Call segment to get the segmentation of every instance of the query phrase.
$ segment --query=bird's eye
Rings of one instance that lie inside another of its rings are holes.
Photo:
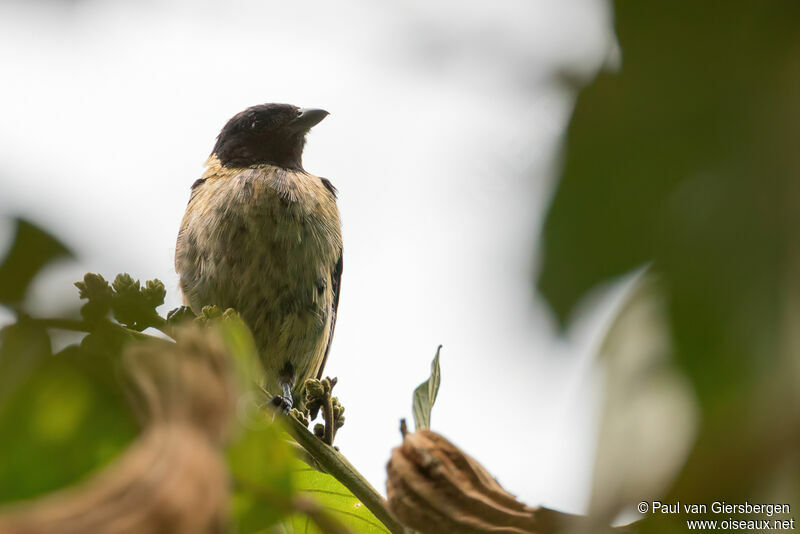
[[[298,116],[302,115],[303,111],[302,109],[298,109],[296,112],[297,117]]]
[[[251,129],[256,129],[257,127],[257,121],[253,121],[250,126]]]

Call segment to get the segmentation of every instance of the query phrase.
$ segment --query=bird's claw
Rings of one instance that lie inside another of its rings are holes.
[[[289,414],[293,406],[293,400],[291,396],[281,395],[275,395],[271,401],[272,406],[279,411],[285,415]]]

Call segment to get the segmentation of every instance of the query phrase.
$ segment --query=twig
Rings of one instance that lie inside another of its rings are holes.
[[[324,395],[322,407],[324,422],[325,420],[324,440],[329,446],[333,445],[336,430],[335,426],[334,415],[331,390],[328,390]]]
[[[78,320],[55,318],[38,318],[26,317],[24,320],[33,324],[41,325],[46,328],[53,328],[72,331],[91,333],[97,329],[98,323],[95,323],[83,320]],[[129,329],[116,323],[108,321],[101,323],[105,326],[109,326],[121,332],[134,338],[142,340],[161,339],[144,333]]]

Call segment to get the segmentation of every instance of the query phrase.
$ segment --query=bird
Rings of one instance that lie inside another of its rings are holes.
[[[330,350],[336,323],[343,267],[341,223],[337,202],[337,190],[329,180],[307,172],[301,161],[308,131],[329,115],[326,110],[276,103],[267,103],[250,107],[232,117],[221,129],[203,174],[191,187],[190,197],[177,237],[175,263],[184,304],[199,314],[204,306],[215,305],[221,309],[233,308],[251,330],[265,373],[264,389],[271,393],[274,406],[286,414],[294,407],[303,408],[302,389],[307,378],[321,378]]]

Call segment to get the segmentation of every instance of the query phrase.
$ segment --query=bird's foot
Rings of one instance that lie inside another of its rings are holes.
[[[285,415],[289,414],[293,406],[293,400],[291,394],[287,395],[275,395],[271,400],[271,404],[275,409],[279,411]]]

